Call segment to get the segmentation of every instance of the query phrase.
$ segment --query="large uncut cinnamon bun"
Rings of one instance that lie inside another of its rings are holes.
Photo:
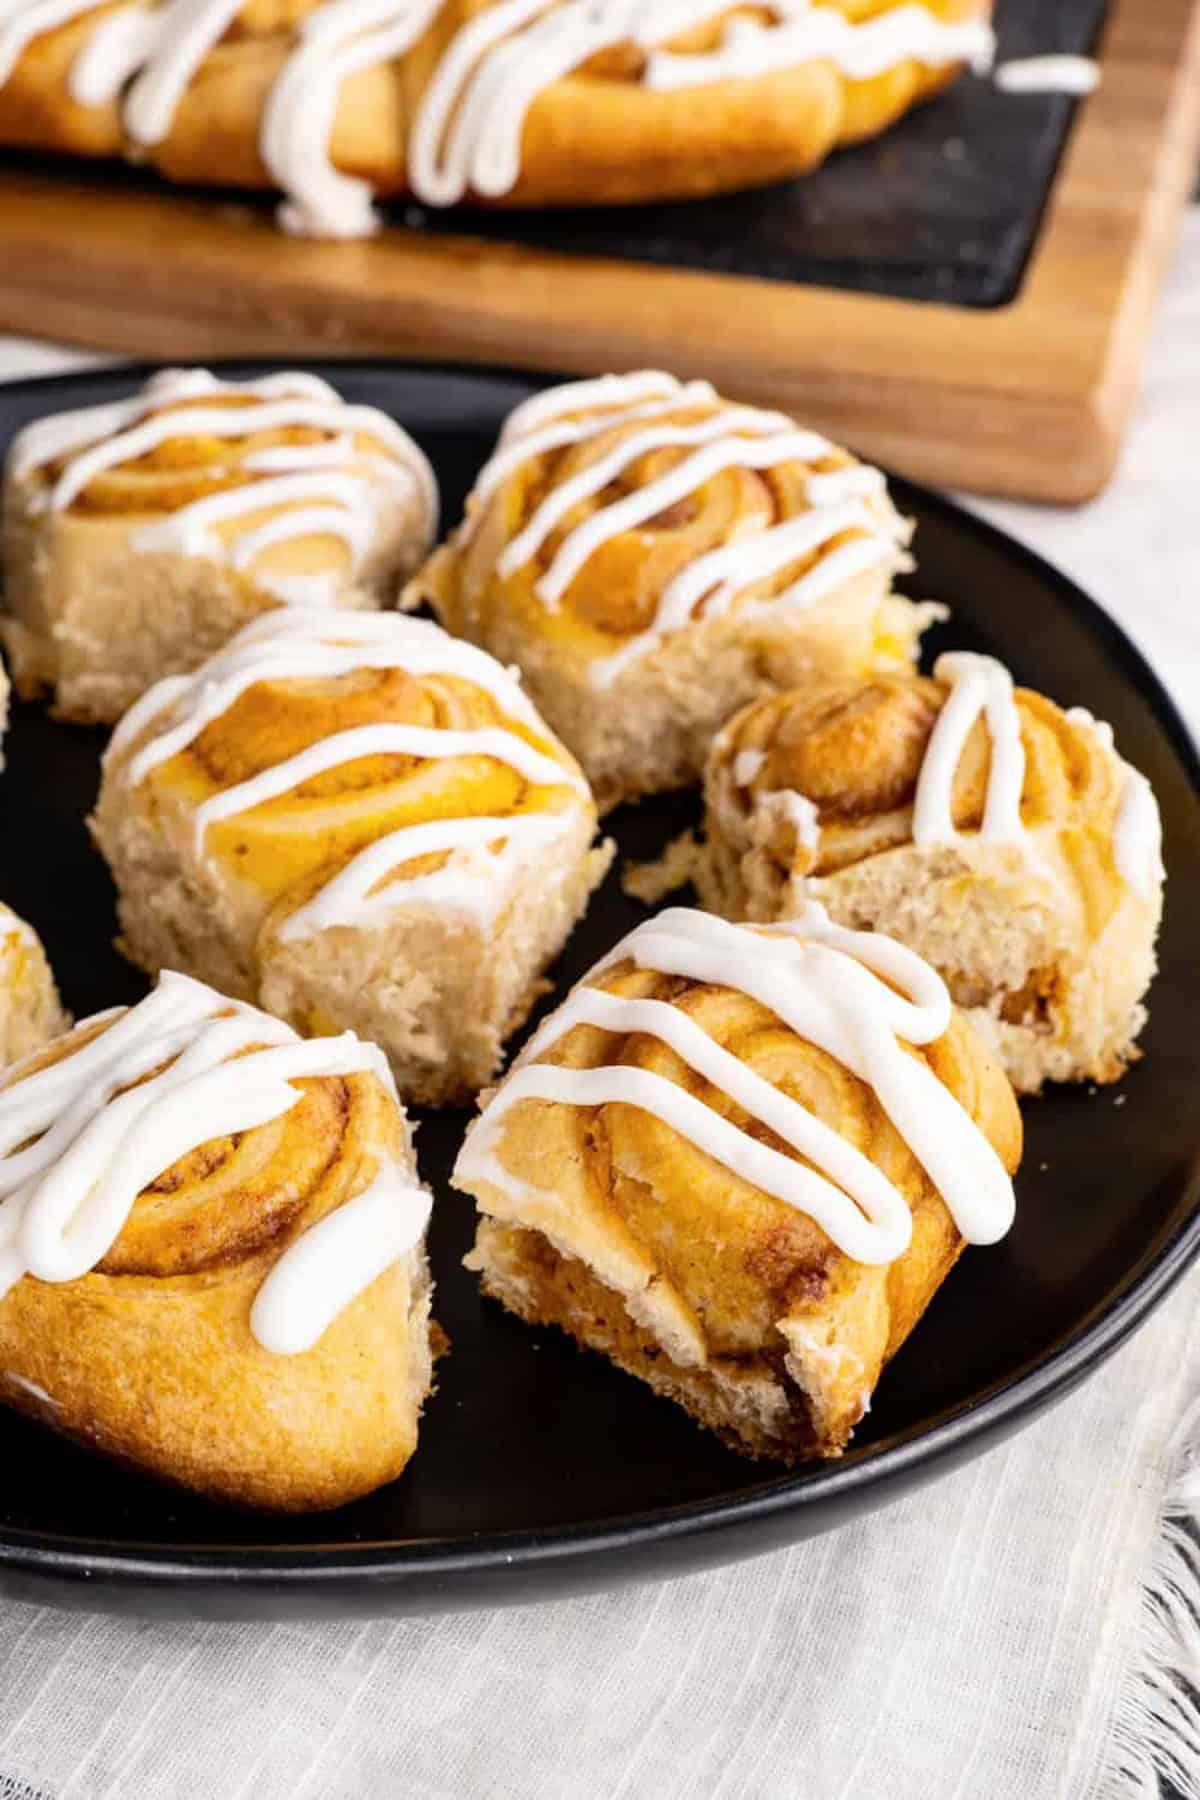
[[[750,928],[682,909],[665,912],[624,939],[538,1031],[469,1132],[453,1181],[476,1198],[482,1215],[469,1266],[481,1272],[485,1289],[528,1322],[556,1324],[682,1405],[743,1452],[789,1460],[840,1453],[869,1402],[882,1368],[916,1323],[966,1243],[993,1243],[1009,1229],[1022,1128],[1011,1087],[927,964],[883,937],[845,932],[813,906],[795,923]]]
[[[286,605],[372,607],[388,602],[428,547],[436,526],[437,490],[426,458],[403,430],[375,408],[346,404],[328,384],[308,374],[286,373],[238,384],[197,369],[156,374],[131,400],[50,416],[21,431],[9,452],[5,500],[5,587],[0,625],[19,692],[27,697],[48,689],[60,717],[111,722],[157,678],[194,667],[255,615]]]
[[[46,1041],[66,1028],[68,1022],[60,1002],[56,984],[40,940],[31,926],[8,907],[0,903],[0,1069],[38,1050]]]
[[[787,178],[811,169],[836,147],[877,133],[971,62],[981,67],[991,58],[990,0],[767,0],[761,5],[699,0],[400,0],[370,7],[359,0],[262,0],[95,4],[93,0],[13,0],[0,23],[0,142],[149,161],[176,180],[283,189],[282,222],[307,233],[346,237],[372,229],[372,194],[408,193],[434,207],[469,199],[520,205],[605,203],[701,195]]]
[[[699,776],[712,735],[735,708],[766,691],[809,679],[912,667],[917,640],[932,612],[890,592],[894,575],[906,562],[907,526],[892,507],[882,475],[783,415],[725,401],[706,383],[648,372],[560,386],[528,401],[512,415],[468,502],[466,521],[408,586],[406,603],[429,602],[447,627],[520,667],[535,702],[583,765],[601,806],[685,784]]]
[[[267,1508],[298,1510],[336,1506],[398,1476],[415,1448],[419,1412],[431,1385],[430,1286],[422,1244],[430,1196],[418,1185],[406,1123],[379,1050],[350,1036],[302,1043],[288,1027],[180,975],[168,975],[139,1006],[92,1017],[13,1070],[0,1088],[0,1398],[89,1446],[212,1497]]]
[[[940,659],[931,678],[895,676],[770,697],[736,715],[714,743],[706,778],[706,839],[697,880],[705,903],[731,917],[767,920],[788,916],[815,897],[843,924],[887,931],[933,963],[1003,1061],[1018,1090],[1035,1093],[1046,1080],[1114,1081],[1134,1056],[1155,959],[1163,880],[1158,809],[1149,783],[1118,756],[1110,729],[1079,708],[1064,712],[1036,691],[1014,688],[1008,672],[991,658],[956,653]]]
[[[492,1077],[505,1037],[520,1024],[543,986],[541,980],[608,864],[609,850],[593,850],[596,810],[578,767],[550,734],[511,675],[486,655],[427,622],[394,615],[303,609],[259,620],[192,676],[161,683],[125,716],[107,755],[93,829],[117,881],[124,948],[145,968],[179,967],[277,1014],[308,1034],[349,1026],[385,1048],[405,1098],[435,1103],[473,1093]]]

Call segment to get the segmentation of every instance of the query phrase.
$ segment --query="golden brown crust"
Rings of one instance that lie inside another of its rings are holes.
[[[529,1098],[508,1113],[495,1152],[513,1188],[482,1177],[468,1184],[484,1215],[471,1266],[483,1272],[485,1286],[528,1319],[557,1323],[671,1396],[750,1453],[787,1459],[836,1454],[846,1445],[885,1363],[909,1334],[960,1252],[963,1243],[943,1200],[866,1085],[840,1063],[790,1030],[767,1007],[739,992],[624,966],[605,973],[594,985],[621,996],[666,1001],[698,1023],[716,1042],[838,1132],[876,1165],[910,1204],[913,1220],[912,1246],[891,1265],[865,1266],[844,1255],[813,1220],[717,1164],[658,1116],[621,1103],[584,1108]],[[946,1035],[919,1054],[985,1134],[1011,1173],[1021,1159],[1021,1123],[1010,1085],[966,1022],[956,1015]],[[796,1161],[798,1154],[690,1068],[659,1039],[578,1026],[541,1060],[576,1069],[613,1065],[651,1071],[685,1089],[722,1117]]]
[[[221,1500],[290,1512],[338,1506],[398,1476],[415,1448],[418,1415],[430,1385],[429,1282],[420,1248],[384,1271],[336,1317],[313,1348],[293,1356],[271,1354],[250,1334],[250,1307],[267,1274],[296,1237],[366,1188],[385,1156],[411,1161],[399,1112],[375,1075],[307,1079],[301,1102],[275,1122],[192,1151],[145,1188],[112,1248],[93,1272],[61,1284],[24,1276],[0,1299],[0,1400],[113,1457]],[[82,1028],[27,1065],[26,1073],[79,1049],[95,1032]]]
[[[534,101],[523,137],[521,178],[499,205],[605,204],[714,194],[803,174],[837,147],[875,134],[954,77],[956,70],[933,70],[909,61],[870,81],[846,82],[828,63],[813,63],[753,80],[722,81],[703,90],[703,105],[691,93],[656,92],[639,85],[640,57],[616,51],[556,84]],[[234,26],[196,72],[165,141],[150,153],[155,166],[174,180],[248,187],[272,186],[257,146],[264,103],[294,41],[293,25],[312,6],[245,6]],[[405,143],[418,98],[453,31],[492,0],[456,0],[406,58],[359,72],[342,85],[331,144],[336,167],[368,179],[385,195],[405,191]],[[115,107],[82,108],[69,100],[66,76],[99,10],[35,40],[0,93],[0,141],[102,156],[126,149]],[[925,0],[939,17],[952,22],[988,16],[990,0]],[[849,16],[862,19],[888,10],[901,0],[830,0]],[[687,50],[709,48],[717,39],[720,21],[676,43]]]

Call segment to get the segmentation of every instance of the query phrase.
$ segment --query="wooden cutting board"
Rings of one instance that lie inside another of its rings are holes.
[[[792,409],[808,423],[913,477],[980,491],[1076,503],[1097,494],[1110,476],[1136,395],[1152,307],[1200,151],[1200,0],[1112,0],[1100,53],[1102,85],[1083,106],[1060,163],[1037,239],[1014,300],[998,307],[961,306],[552,251],[538,247],[397,228],[367,243],[301,243],[276,233],[266,213],[223,199],[112,181],[86,166],[0,165],[0,328],[152,358],[193,361],[248,353],[282,358],[364,352],[591,371],[653,365],[711,378],[730,393]]]

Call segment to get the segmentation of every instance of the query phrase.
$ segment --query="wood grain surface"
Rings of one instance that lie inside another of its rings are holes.
[[[368,242],[318,243],[287,239],[251,208],[169,189],[128,189],[85,167],[0,175],[0,328],[153,358],[196,360],[249,353],[282,358],[364,352],[592,371],[664,364],[682,375],[707,375],[732,394],[790,407],[811,424],[913,477],[988,492],[1071,503],[1093,497],[1109,479],[1136,396],[1151,312],[1200,149],[1200,0],[1114,0],[1101,52],[1102,85],[1085,104],[1067,147],[1019,297],[1005,308],[966,309],[759,280],[581,258],[395,228]]]

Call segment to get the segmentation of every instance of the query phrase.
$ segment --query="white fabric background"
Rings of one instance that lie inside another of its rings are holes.
[[[1157,1715],[1138,1665],[1155,1639],[1142,1585],[1164,1553],[1159,1529],[1180,1421],[1200,1386],[1200,1274],[1094,1380],[1019,1438],[921,1494],[836,1535],[712,1575],[520,1611],[390,1623],[283,1627],[133,1624],[11,1605],[0,1608],[0,1800],[28,1785],[40,1796],[153,1800],[316,1800],[520,1796],[522,1800],[1104,1800],[1158,1792],[1127,1740]],[[1200,497],[1196,478],[1200,380],[1200,214],[1190,220],[1156,334],[1144,405],[1118,482],[1101,503],[1077,514],[993,504],[983,509],[1061,563],[1110,606],[1163,672],[1193,723],[1200,721]],[[62,365],[61,353],[13,343],[0,347],[0,374]],[[1178,1658],[1200,1656],[1188,1588],[1174,1586]],[[1200,1793],[1200,1736],[1175,1769],[1188,1795]],[[1186,1467],[1181,1494],[1200,1487]]]

